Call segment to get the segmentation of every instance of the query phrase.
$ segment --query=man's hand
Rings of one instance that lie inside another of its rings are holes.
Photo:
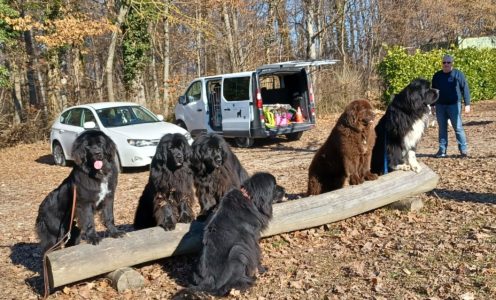
[[[465,113],[468,113],[466,114],[470,113],[471,109],[470,105],[465,105]]]

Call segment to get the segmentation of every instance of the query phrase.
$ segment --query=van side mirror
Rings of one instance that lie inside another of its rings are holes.
[[[164,120],[164,116],[160,114],[158,114],[157,117],[159,121],[163,121]]]
[[[179,96],[179,103],[183,105],[187,104],[187,100],[186,96],[182,95],[183,96]]]
[[[83,126],[86,130],[91,129],[97,129],[96,123],[93,121],[87,121],[89,122],[85,122],[83,125]]]

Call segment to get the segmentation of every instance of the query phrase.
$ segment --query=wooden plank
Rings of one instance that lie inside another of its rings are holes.
[[[84,244],[59,250],[51,253],[47,256],[50,286],[57,287],[113,271],[117,269],[172,256],[197,252],[201,246],[201,239],[203,224],[198,221],[191,224],[177,224],[176,230],[167,232],[160,228],[151,228],[127,233],[125,237],[117,239],[106,238],[97,246]],[[366,182],[360,185],[348,187],[332,192],[277,204],[274,205],[274,216],[267,230],[263,233],[264,237],[318,226],[337,221],[369,211],[408,197],[429,191],[435,188],[439,179],[438,175],[422,163],[423,170],[419,173],[398,171],[382,176],[376,181]]]

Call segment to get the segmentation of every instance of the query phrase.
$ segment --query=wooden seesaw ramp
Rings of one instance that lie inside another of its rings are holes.
[[[123,238],[105,238],[97,245],[82,244],[52,252],[47,257],[50,288],[57,287],[113,271],[117,269],[176,255],[193,253],[200,250],[203,224],[198,221],[191,224],[177,224],[175,231],[164,231],[161,227],[156,227],[127,233]],[[439,176],[421,162],[422,171],[418,173],[401,171],[397,171],[381,176],[376,180],[315,196],[274,204],[273,218],[268,227],[263,233],[263,237],[315,227],[345,219],[381,207],[408,197],[433,190],[438,182]]]

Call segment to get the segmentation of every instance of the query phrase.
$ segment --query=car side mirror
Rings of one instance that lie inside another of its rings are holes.
[[[179,103],[183,105],[187,104],[186,96],[182,95],[183,96],[179,96]]]
[[[96,129],[97,127],[95,122],[93,121],[87,121],[89,122],[85,122],[83,125],[84,128],[87,129]]]
[[[159,121],[163,121],[164,120],[164,116],[160,114],[158,114],[157,117]]]

